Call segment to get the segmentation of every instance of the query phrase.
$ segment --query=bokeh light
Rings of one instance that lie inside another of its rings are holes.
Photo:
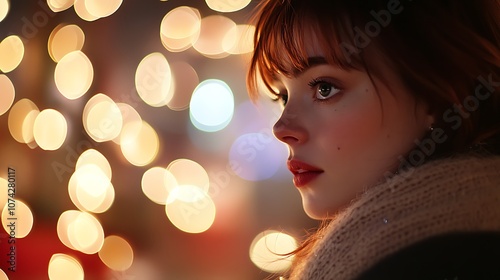
[[[123,119],[121,111],[115,102],[107,96],[101,93],[100,93],[93,96],[87,103],[84,109],[83,116],[83,120],[84,128],[90,137],[97,142],[102,142],[109,141],[117,137],[121,132],[123,125]]]
[[[63,96],[71,100],[79,98],[88,91],[93,81],[94,75],[92,63],[84,53],[80,51],[74,51],[67,54],[62,58],[59,61],[56,66],[54,74],[55,83],[57,88]]]
[[[6,273],[1,269],[0,270],[0,280],[9,280],[9,279]]]
[[[294,256],[283,256],[284,254],[288,254],[297,249],[297,242],[292,236],[281,232],[268,230],[261,233],[255,237],[250,247],[250,258],[254,264],[262,270],[273,273],[277,273],[282,272],[290,268]]]
[[[98,93],[91,97],[87,102],[83,110],[82,116],[82,120],[85,132],[86,131],[90,136],[90,133],[88,127],[87,128],[89,116],[90,111],[98,104],[102,102],[107,103],[114,102],[111,98],[104,94],[100,93]],[[99,126],[99,124],[96,125]]]
[[[50,9],[54,12],[60,12],[65,10],[73,6],[75,0],[47,0],[47,3]]]
[[[121,136],[120,142],[120,146],[123,156],[132,164],[136,166],[145,166],[152,162],[158,154],[159,150],[159,137],[155,130],[147,122],[143,121],[140,123],[135,123],[124,126]]]
[[[243,24],[244,25],[236,25],[229,29],[223,39],[222,44],[224,51],[231,54],[235,55],[248,53],[253,51],[253,38],[255,31],[255,26]]]
[[[156,203],[161,205],[165,205],[167,201],[169,191],[173,189],[178,185],[176,179],[172,173],[164,168],[160,167],[152,167],[146,171],[143,175],[141,182],[142,191],[150,200]]]
[[[198,163],[192,160],[186,159],[178,159],[171,162],[167,168],[168,171],[175,177],[177,185],[193,185],[198,187],[207,192],[209,187],[209,177],[207,171]]]
[[[76,217],[74,221],[68,225],[68,236],[69,240],[76,250],[86,254],[92,254],[96,253],[101,249],[104,242],[104,232],[101,224],[95,217],[90,214],[85,212],[81,212]]]
[[[24,45],[21,39],[16,35],[11,35],[4,39],[0,44],[0,70],[5,73],[10,72],[17,68],[23,59],[25,50]]]
[[[228,31],[236,26],[235,22],[228,18],[224,16],[218,15],[212,15],[202,18],[201,23],[200,34],[193,46],[199,53],[207,57],[216,59],[223,58],[229,55],[224,49],[222,42]]]
[[[9,130],[13,138],[17,141],[21,143],[29,143],[34,141],[33,128],[35,119],[39,112],[38,107],[31,100],[27,99],[21,99],[12,106],[9,113],[8,120],[8,124]]]
[[[4,114],[9,110],[13,103],[15,99],[15,89],[13,84],[11,80],[6,75],[2,74],[0,74],[0,101],[1,99],[0,106],[0,116]]]
[[[77,250],[76,249],[71,243],[69,239],[68,232],[68,228],[71,223],[74,222],[81,212],[76,210],[68,210],[64,212],[59,216],[56,229],[57,229],[57,234],[60,241],[67,247],[73,250]]]
[[[132,128],[133,127],[140,128],[142,123],[142,118],[135,108],[134,109],[131,105],[124,103],[116,103],[121,113],[123,119],[123,123],[122,128],[130,124]],[[123,129],[122,129],[119,135],[113,139],[112,140],[115,144],[120,144],[121,134],[122,136]]]
[[[38,146],[35,140],[34,135],[34,125],[37,117],[40,112],[36,109],[37,110],[31,110],[26,116],[23,123],[22,128],[22,134],[23,142],[27,144],[32,149],[37,147]]]
[[[100,168],[100,169],[106,176],[110,181],[112,177],[112,170],[108,160],[107,159],[102,153],[94,149],[89,149],[80,154],[76,163],[75,170],[77,170],[81,167],[88,164],[93,164]]]
[[[208,132],[213,132],[221,130],[229,124],[232,118],[234,111],[234,96],[229,86],[223,81],[214,79],[210,79],[202,82],[198,85],[193,94],[190,103],[190,115],[192,124],[200,130]]]
[[[75,171],[76,178],[78,185],[83,191],[88,192],[91,196],[96,197],[102,196],[106,191],[109,186],[110,182],[108,177],[104,173],[97,165],[93,164],[85,164]]]
[[[185,6],[181,6],[171,10],[166,14],[162,20],[160,28],[160,33],[169,38],[180,39],[189,37],[199,32],[201,19],[200,14],[198,10],[191,7]]]
[[[172,52],[178,52],[183,51],[191,47],[198,38],[200,33],[201,21],[201,17],[198,10],[187,6],[182,6],[173,9],[166,14],[162,20],[160,27],[160,38],[163,45],[166,49]]]
[[[40,112],[37,116],[34,123],[33,130],[34,139],[40,148],[47,150],[55,150],[59,149],[66,140],[68,128],[66,119],[61,113],[56,110],[52,109],[47,109]]]
[[[234,12],[242,9],[246,7],[251,1],[252,0],[205,0],[207,4],[212,10],[220,12]]]
[[[115,195],[115,191],[111,182],[112,174],[112,170],[109,162],[103,154],[94,149],[88,149],[79,156],[75,167],[75,171],[70,178],[68,185],[68,191],[71,201],[81,210],[96,213],[101,213],[107,211],[111,206],[114,201]]]
[[[10,5],[9,0],[0,0],[0,22],[2,22],[4,20],[8,13],[10,8]]]
[[[235,168],[233,170],[239,177],[251,181],[258,181],[270,178],[277,172],[283,163],[283,158],[281,155],[287,152],[286,147],[279,142],[269,133],[257,132],[259,133],[249,133],[239,136],[232,144],[229,154],[229,158]]]
[[[106,237],[103,245],[101,249],[98,253],[99,257],[106,266],[113,270],[118,271],[124,271],[128,269],[132,265],[134,258],[134,254],[133,249],[129,243],[123,238],[115,235],[111,235]]]
[[[69,210],[62,213],[58,219],[57,228],[57,233],[60,240],[64,245],[71,249],[79,251],[86,254],[93,254],[98,252],[102,247],[104,240],[104,232],[101,224],[95,217],[88,213],[75,210]]]
[[[104,1],[102,0],[85,0],[85,6],[89,14],[90,14],[98,18],[107,17],[111,15],[117,11],[121,5],[123,1],[124,0],[108,0]]]
[[[84,271],[82,266],[77,259],[71,256],[64,254],[54,254],[51,258],[49,262],[48,269],[48,275],[50,280],[66,280],[70,279],[75,280],[84,280]]]
[[[167,104],[169,108],[175,111],[180,111],[189,108],[189,105],[191,98],[193,92],[199,83],[198,75],[195,69],[191,65],[186,62],[182,61],[178,61],[170,64],[172,75],[174,90],[174,94],[171,99]]]
[[[81,51],[85,41],[85,35],[82,29],[78,26],[74,24],[67,25],[61,24],[54,28],[49,37],[48,44],[48,50],[49,54],[53,61],[58,62],[67,54],[74,51]]]
[[[171,90],[172,84],[172,76],[170,66],[166,58],[159,51],[146,56],[138,65],[135,77],[135,83],[138,94],[145,103],[151,106],[158,107],[166,105],[171,99],[173,95],[173,91]]]
[[[86,21],[94,21],[98,19],[99,19],[99,17],[92,14],[91,14],[87,8],[86,1],[88,0],[75,0],[74,4],[73,6],[76,13],[80,18]]]
[[[27,236],[30,232],[33,226],[33,216],[32,212],[26,203],[20,200],[16,199],[9,199],[3,208],[1,216],[2,220],[2,224],[5,231],[11,236],[17,238],[23,238]],[[10,225],[11,222],[15,222],[15,227],[12,228]]]
[[[0,0],[0,20],[11,32],[0,39],[18,32],[18,36],[3,41],[2,48],[15,43],[9,54],[0,49],[0,65],[4,65],[3,57],[14,63],[0,69],[0,118],[5,114],[1,148],[7,163],[18,170],[20,188],[18,194],[33,209],[31,231],[22,242],[33,256],[29,270],[19,270],[16,275],[23,279],[47,278],[52,279],[106,279],[136,275],[146,279],[181,276],[193,279],[215,278],[236,279],[241,275],[252,278],[256,275],[266,276],[254,269],[247,254],[235,254],[243,245],[245,253],[251,240],[247,233],[262,225],[255,211],[248,211],[255,202],[255,183],[241,180],[246,174],[234,174],[234,161],[243,166],[249,149],[258,149],[250,144],[239,158],[229,156],[230,147],[251,139],[241,132],[242,124],[235,122],[236,105],[245,99],[243,70],[246,56],[236,56],[250,52],[254,26],[241,24],[248,18],[244,12],[221,16],[247,6],[249,1],[234,0],[175,3],[171,1],[144,2],[115,0],[40,0],[29,4]],[[224,249],[212,254],[211,247],[223,236],[231,236]],[[251,166],[247,171],[252,181],[264,178],[264,170]],[[135,215],[129,211],[146,198],[161,206],[145,205]],[[209,232],[188,242],[174,242],[189,233]],[[266,158],[258,150],[249,165],[258,164]],[[189,258],[206,263],[196,269],[190,269]],[[7,194],[7,180],[0,178],[0,193]],[[0,210],[7,204],[6,195],[1,195]],[[64,246],[48,254],[36,254],[58,246]],[[265,162],[266,172],[272,172],[271,162]],[[155,215],[163,213],[163,221],[154,221]],[[217,265],[230,261],[231,269]],[[37,263],[40,257],[45,264],[41,268]],[[201,77],[222,79],[202,81]],[[36,188],[40,181],[45,189]],[[106,236],[108,231],[118,235]]]
[[[181,52],[186,50],[189,49],[196,40],[191,37],[178,39],[169,38],[165,36],[162,34],[160,34],[160,38],[163,46],[164,46],[164,48],[171,52]]]
[[[102,171],[100,167],[94,164],[86,164],[75,170],[68,183],[68,191],[71,201],[81,210],[96,213],[101,213],[107,211],[111,206],[115,197],[115,192],[112,184],[106,174]]]
[[[213,201],[204,190],[197,186],[189,185],[179,185],[170,192],[168,196],[167,203],[165,208],[168,219],[172,222],[172,224],[182,231],[190,233],[200,233],[209,229],[212,225],[215,219],[216,213],[215,205]]]
[[[235,113],[232,122],[236,129],[235,133],[238,135],[242,135],[248,133],[253,133],[257,132],[262,133],[266,133],[273,136],[272,129],[273,126],[282,114],[282,110],[281,105],[266,100],[258,101],[257,105],[250,100],[246,100],[246,101],[239,103],[235,110]],[[249,121],[249,116],[251,117],[251,121]]]

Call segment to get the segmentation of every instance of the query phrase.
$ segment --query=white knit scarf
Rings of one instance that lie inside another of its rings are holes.
[[[383,258],[411,244],[429,237],[452,232],[500,231],[500,157],[496,156],[485,157],[461,156],[460,157],[438,160],[405,171],[384,183],[368,189],[344,211],[339,214],[327,227],[323,236],[314,246],[312,253],[294,268],[290,279],[324,280],[322,279],[351,280]]]

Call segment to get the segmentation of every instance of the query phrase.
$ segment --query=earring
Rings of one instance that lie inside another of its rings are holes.
[[[429,128],[429,130],[431,133],[434,129],[434,124],[431,124]]]

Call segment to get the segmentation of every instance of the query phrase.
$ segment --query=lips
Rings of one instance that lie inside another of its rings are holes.
[[[305,186],[317,178],[320,174],[324,172],[323,170],[319,168],[297,160],[289,160],[287,163],[288,168],[294,176],[293,181],[295,185],[300,188]]]

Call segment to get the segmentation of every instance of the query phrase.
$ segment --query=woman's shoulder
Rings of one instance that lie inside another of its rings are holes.
[[[467,279],[481,280],[500,279],[500,265],[498,265],[500,258],[500,232],[463,232],[459,233],[452,233],[428,238],[400,250],[384,258],[363,273],[357,280],[374,280],[378,279],[391,280],[401,279],[410,280],[414,279],[437,280],[469,280]]]
[[[449,156],[433,159],[421,165],[414,165],[410,163],[403,165],[393,177],[386,178],[385,185],[392,185],[400,183],[404,185],[442,183],[452,184],[455,182],[460,183],[469,184],[471,180],[487,177],[500,178],[500,154],[494,154],[475,150],[469,152],[454,154]]]

